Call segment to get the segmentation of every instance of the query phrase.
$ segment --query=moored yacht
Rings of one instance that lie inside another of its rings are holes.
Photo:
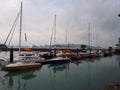
[[[37,53],[33,52],[24,52],[19,55],[13,58],[13,62],[12,63],[21,62],[28,63],[33,62],[46,60],[44,58],[39,56]],[[11,63],[10,60],[10,58],[1,58],[0,61],[1,66],[4,67],[6,67],[4,66]]]
[[[14,62],[33,62],[41,60],[43,60],[45,59],[37,54],[38,53],[32,52],[24,52],[22,53],[18,56],[14,58]]]
[[[63,57],[59,56],[58,58],[58,56],[50,59],[45,60],[37,61],[37,63],[45,64],[56,63],[64,63],[72,61],[71,60],[71,59],[67,57]]]

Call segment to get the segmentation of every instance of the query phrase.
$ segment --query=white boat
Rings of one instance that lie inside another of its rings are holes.
[[[28,62],[26,63],[31,62],[35,62],[40,60],[44,60],[44,58],[40,57],[39,56],[37,53],[33,52],[21,52],[21,38],[22,24],[22,3],[21,1],[21,5],[19,14],[18,14],[20,18],[20,29],[19,42],[19,53],[16,55],[18,56],[12,59],[13,61],[11,62]],[[9,63],[10,62],[10,58],[6,59],[4,58],[0,60],[1,66],[3,66],[3,67]],[[28,50],[29,50],[29,48],[25,48]],[[17,16],[17,18],[18,18],[18,17]],[[13,57],[14,57],[14,56],[13,55]]]
[[[19,33],[20,35],[19,35],[19,53],[18,56],[16,58],[14,58],[14,60],[13,60],[14,62],[19,62],[20,61],[21,62],[22,61],[22,62],[33,62],[34,61],[35,62],[35,61],[43,60],[43,58],[39,57],[39,55],[36,53],[35,52],[24,52],[24,53],[21,52],[21,31],[22,31],[22,7],[23,6],[21,1],[21,7],[20,7],[20,33]],[[29,51],[29,50],[32,50],[30,48],[24,48],[25,50]],[[27,37],[25,36],[25,40]],[[25,34],[26,35],[26,34]]]
[[[82,50],[79,54],[84,58],[87,58],[89,55],[89,53],[85,50],[83,52]]]
[[[5,66],[5,69],[12,71],[23,70],[29,69],[38,68],[42,66],[42,64],[33,62],[27,63],[21,62],[17,62],[15,63],[9,64]]]
[[[13,62],[12,63],[21,62],[25,63],[36,62],[42,61],[46,60],[42,57],[41,57],[34,52],[23,52],[25,53],[21,53],[18,57],[17,55],[14,59],[13,57]],[[2,67],[6,67],[4,66],[11,63],[10,61],[10,59],[5,58],[1,58],[0,61],[0,66]]]
[[[70,58],[66,57],[56,57],[49,59],[45,60],[41,61],[43,60],[39,61],[37,62],[43,64],[58,63],[63,63],[70,62],[72,60]]]
[[[37,53],[33,52],[24,52],[22,53],[18,56],[14,58],[14,62],[34,62],[42,60],[46,60],[44,58],[39,56]]]
[[[35,63],[36,60],[40,60],[40,57],[39,56],[35,56],[35,54],[31,54],[27,53],[23,54],[21,52],[21,38],[22,24],[22,1],[21,3],[20,12],[19,16],[20,14],[20,31],[19,35],[20,33],[19,38],[19,50],[18,59],[16,59],[16,63],[12,63],[12,64],[5,65],[5,68],[8,70],[18,70],[31,69],[40,67],[42,65],[39,63]],[[10,56],[12,57],[14,56]],[[10,58],[12,59],[14,58]]]

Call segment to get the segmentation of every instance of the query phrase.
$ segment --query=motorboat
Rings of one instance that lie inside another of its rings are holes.
[[[23,70],[30,69],[38,68],[42,66],[42,64],[33,62],[27,63],[21,62],[17,62],[15,63],[9,64],[5,66],[5,69],[11,71]]]
[[[72,60],[70,58],[66,57],[56,57],[49,59],[45,60],[37,61],[37,63],[45,64],[58,63],[63,63],[70,62]]]

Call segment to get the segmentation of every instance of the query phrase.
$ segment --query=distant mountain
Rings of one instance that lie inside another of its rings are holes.
[[[55,48],[53,47],[60,48],[65,48],[78,49],[76,48],[81,49],[81,44],[58,44],[56,45],[52,45],[51,48]],[[49,48],[51,46],[48,45],[44,45],[46,46],[40,46],[40,48]],[[86,44],[86,48],[90,48],[94,49],[97,48],[93,46],[87,46]],[[100,47],[97,47],[98,48],[103,48],[99,46]]]
[[[55,45],[51,45],[51,49],[55,48],[54,47],[58,48],[62,49],[60,48],[66,48],[75,49],[79,48],[77,49],[81,49],[81,45],[83,44],[57,44]],[[30,48],[45,48],[49,49],[50,47],[50,45],[38,46],[34,45]],[[86,49],[89,48],[93,49],[97,48],[102,49],[102,47],[98,46],[99,47],[91,46],[87,46],[86,44]],[[21,46],[21,48],[27,48],[25,47],[29,48],[29,46]],[[14,48],[19,48],[19,46],[11,46]],[[9,49],[11,47],[10,45]]]
[[[72,48],[80,48],[80,44],[68,44],[70,45],[66,44],[68,45],[64,44],[58,44],[54,45],[51,45],[51,48],[55,48],[53,47],[60,48],[69,48],[67,47]],[[46,46],[40,46],[40,48],[50,48],[50,46],[48,45],[44,45]]]
[[[15,48],[19,48],[19,45],[15,45],[17,46],[10,46],[7,48],[11,48],[11,47]],[[21,46],[21,48],[27,48],[25,47],[29,48],[29,46]]]

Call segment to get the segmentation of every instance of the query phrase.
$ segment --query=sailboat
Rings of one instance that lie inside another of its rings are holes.
[[[23,52],[21,52],[21,38],[22,24],[22,1],[21,4],[20,10],[18,14],[12,27],[13,28],[14,27],[15,29],[14,24],[15,26],[18,19],[19,17],[20,19],[20,26],[19,39],[19,52],[17,56],[13,58],[13,62],[27,62],[25,63],[40,61],[40,60],[44,60],[44,58],[40,56],[39,55],[38,53],[29,51]],[[10,59],[8,58],[2,58],[1,57],[0,62],[3,67],[10,62]],[[15,32],[11,30],[13,29],[11,29],[5,42],[6,43],[9,36],[10,36],[11,32]]]
[[[27,69],[36,68],[41,66],[41,63],[35,63],[35,61],[31,61],[27,62],[24,60],[24,58],[29,59],[35,59],[35,58],[28,56],[22,56],[24,57],[22,61],[20,58],[18,59],[20,59],[19,62],[14,63],[6,65],[5,66],[6,69],[9,70],[22,70]],[[19,46],[19,55],[21,55],[21,38],[22,24],[22,3],[21,1],[20,14],[20,33]],[[37,56],[36,58],[39,60]],[[21,61],[20,62],[20,60],[21,60]]]
[[[21,38],[22,24],[22,2],[21,2],[20,15],[20,30],[19,43],[19,56],[14,59],[15,62],[20,62],[18,61],[27,62],[33,62],[41,60],[44,60],[44,58],[40,57],[37,53],[33,52],[29,53],[31,52],[28,53],[28,52],[21,53]],[[25,39],[26,37],[26,32],[25,34]]]
[[[89,21],[88,30],[88,52],[89,56],[87,57],[91,58],[95,58],[96,56],[95,52],[91,49],[91,42],[90,44],[91,40],[90,31],[91,27],[91,23]]]
[[[37,61],[43,64],[56,63],[61,63],[62,61],[62,63],[66,62],[70,62],[72,60],[70,58],[61,56],[57,56],[57,54],[56,50],[57,52],[56,47],[56,15],[55,13],[54,22],[51,38],[50,44],[50,48],[51,50],[51,45],[53,37],[54,34],[54,45],[53,45],[54,47],[53,51],[54,50],[52,53],[50,49],[50,53],[46,54],[45,58],[48,58],[46,60],[42,61]]]
[[[81,60],[83,59],[81,55],[77,55],[70,50],[69,45],[67,38],[67,29],[66,31],[66,48],[65,49],[61,49],[57,50],[57,52],[56,56],[67,57],[71,59],[72,61]]]

